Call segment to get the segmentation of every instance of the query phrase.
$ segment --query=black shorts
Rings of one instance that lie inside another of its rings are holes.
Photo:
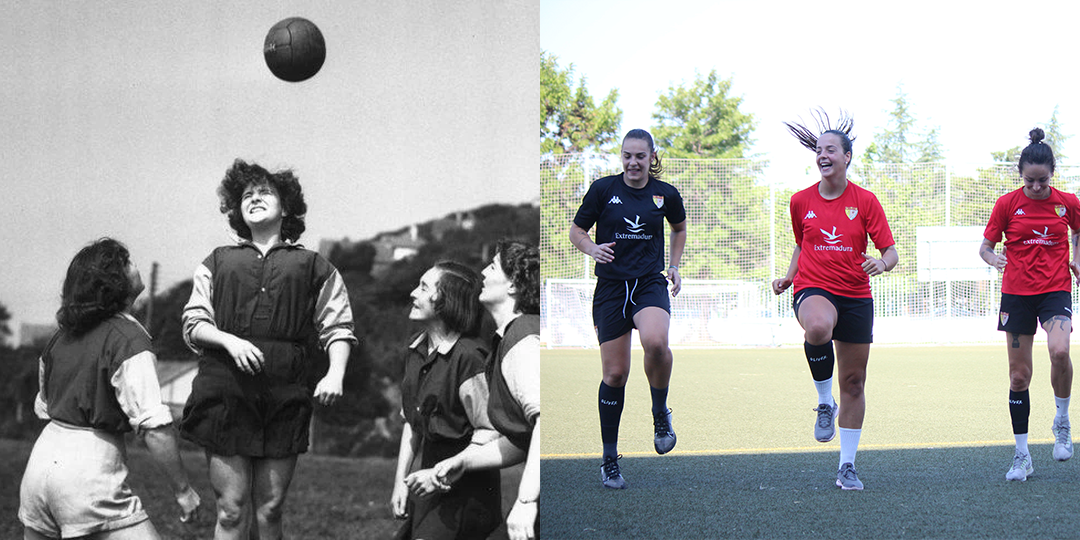
[[[999,314],[998,330],[1024,335],[1034,335],[1040,322],[1044,324],[1052,318],[1059,315],[1067,317],[1071,320],[1072,301],[1070,292],[1060,291],[1033,295],[1017,295],[1002,293]]]
[[[837,311],[837,321],[832,333],[832,338],[838,341],[850,343],[873,343],[873,323],[874,311],[872,298],[855,298],[837,295],[820,288],[809,287],[797,291],[794,296],[793,309],[797,318],[801,302],[808,297],[817,295],[825,298],[831,302]]]
[[[667,282],[663,274],[657,273],[644,277],[625,281],[598,278],[593,299],[593,319],[599,343],[613,340],[629,332],[634,328],[633,316],[645,307],[659,307],[670,313],[670,300],[668,295]]]

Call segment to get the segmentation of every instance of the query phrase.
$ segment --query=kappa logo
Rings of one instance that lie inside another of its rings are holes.
[[[809,210],[803,220],[815,218],[816,219],[817,217],[813,210]]]
[[[821,233],[825,236],[825,242],[832,245],[837,243],[841,241],[842,234],[836,234],[836,227],[834,226],[831,233],[823,229],[819,229]]]
[[[645,225],[646,224],[640,223],[640,218],[637,214],[635,217],[635,221],[631,221],[627,218],[624,217],[624,221],[628,224],[628,231],[632,233],[641,233]]]
[[[610,199],[608,204],[622,204],[622,202],[619,198],[618,196],[614,196]]]
[[[1022,208],[1020,208],[1015,211],[1014,215],[1019,216],[1026,215]]]

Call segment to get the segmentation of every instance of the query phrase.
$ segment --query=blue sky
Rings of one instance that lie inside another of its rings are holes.
[[[313,249],[323,237],[357,239],[489,203],[537,202],[535,109],[538,98],[537,4],[530,0],[484,0],[470,3],[339,1],[226,2],[199,0],[191,2],[10,2],[0,23],[1,118],[0,166],[0,226],[5,240],[0,252],[0,299],[14,315],[14,322],[51,322],[66,266],[79,247],[106,234],[126,242],[146,277],[152,262],[159,262],[162,289],[186,278],[213,247],[230,242],[229,228],[218,210],[215,186],[237,156],[273,168],[293,167],[304,186],[309,207],[308,229],[301,240]],[[289,16],[302,16],[318,24],[327,42],[327,60],[319,75],[294,85],[273,79],[262,58],[262,43],[271,25]]]

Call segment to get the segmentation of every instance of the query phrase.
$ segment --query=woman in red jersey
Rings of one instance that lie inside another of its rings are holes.
[[[814,436],[821,442],[829,442],[835,434],[834,419],[840,424],[840,464],[835,485],[845,490],[863,490],[854,465],[865,409],[864,386],[873,326],[873,301],[868,277],[882,274],[897,266],[898,256],[884,211],[873,193],[847,181],[847,169],[852,157],[852,119],[842,113],[836,128],[831,128],[827,115],[820,111],[816,116],[819,134],[800,124],[784,123],[802,144],[815,152],[822,181],[793,195],[790,202],[790,212],[796,245],[787,274],[772,283],[774,293],[779,295],[794,284],[793,309],[805,333],[804,349],[819,396],[818,416]],[[833,356],[839,369],[840,407],[832,397]],[[868,236],[880,252],[881,258],[874,258],[867,254]]]
[[[1056,167],[1052,149],[1042,141],[1045,135],[1042,129],[1036,128],[1029,132],[1031,143],[1022,152],[1017,164],[1024,186],[997,199],[985,231],[979,254],[985,262],[1003,272],[998,330],[1006,332],[1010,377],[1009,408],[1016,445],[1013,461],[1005,479],[1023,481],[1034,472],[1027,442],[1030,405],[1028,388],[1032,377],[1032,349],[1038,321],[1046,331],[1051,365],[1050,375],[1057,409],[1052,428],[1055,438],[1053,458],[1061,462],[1072,457],[1072,445],[1068,409],[1073,373],[1069,351],[1072,307],[1070,269],[1080,284],[1080,263],[1077,242],[1080,236],[1080,203],[1076,195],[1062,192],[1048,185]],[[1005,249],[999,254],[993,250],[1004,234]],[[1070,230],[1073,256],[1070,261],[1067,240]]]

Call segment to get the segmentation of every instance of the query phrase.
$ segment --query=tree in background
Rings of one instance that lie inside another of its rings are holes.
[[[901,86],[897,87],[897,96],[891,101],[894,106],[890,113],[887,127],[875,135],[873,140],[863,155],[864,164],[877,163],[925,163],[938,162],[943,159],[943,151],[939,139],[938,127],[933,127],[920,137],[916,129],[916,120],[910,109],[907,97]]]
[[[1051,117],[1043,126],[1045,136],[1044,143],[1049,145],[1053,150],[1055,155],[1055,159],[1058,165],[1062,164],[1066,158],[1063,149],[1069,137],[1062,132],[1062,127],[1058,118],[1058,111],[1059,107],[1056,104]],[[1008,163],[1017,164],[1022,150],[1025,145],[1016,145],[1008,150],[991,152],[992,159],[996,162],[1001,163]]]
[[[11,318],[11,314],[7,308],[3,303],[0,303],[0,348],[8,346],[8,340],[12,334],[9,324]]]
[[[666,93],[659,97],[653,117],[657,123],[652,130],[657,144],[664,152],[664,157],[681,158],[746,158],[753,141],[750,136],[755,128],[753,115],[742,113],[739,108],[744,100],[740,97],[730,96],[732,80],[719,78],[713,69],[707,76],[697,76],[695,80],[687,85],[671,86]]]
[[[542,154],[578,153],[588,151],[609,152],[618,141],[622,112],[617,106],[618,90],[614,88],[600,104],[596,104],[587,89],[585,77],[581,77],[575,89],[573,64],[564,69],[559,66],[557,57],[541,51],[540,97],[540,142]]]

